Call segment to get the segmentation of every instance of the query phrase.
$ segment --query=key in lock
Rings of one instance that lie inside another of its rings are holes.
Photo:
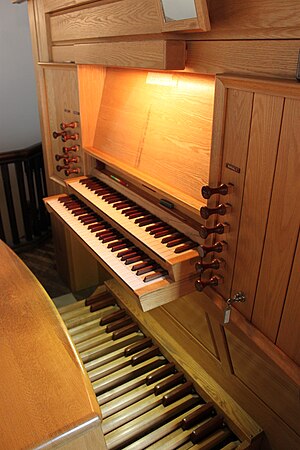
[[[237,293],[232,297],[227,299],[226,304],[227,302],[227,305],[224,312],[224,319],[223,323],[226,324],[228,324],[230,320],[232,305],[234,303],[244,303],[246,300],[246,295],[241,291],[240,291]]]

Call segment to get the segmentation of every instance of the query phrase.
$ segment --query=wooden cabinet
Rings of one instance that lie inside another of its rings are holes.
[[[131,67],[165,70],[185,69],[186,49],[184,38],[181,34],[176,34],[175,30],[185,31],[191,29],[209,30],[209,21],[206,0],[197,1],[197,11],[200,18],[190,21],[172,21],[167,26],[164,22],[161,3],[157,0],[144,0],[137,2],[133,0],[124,0],[104,2],[88,2],[83,0],[46,1],[35,3],[29,7],[34,9],[34,13],[39,19],[37,30],[40,54],[40,61],[47,62],[101,64],[108,66]],[[175,28],[177,22],[179,22],[179,28]]]
[[[226,266],[222,273],[225,283],[217,290],[225,299],[232,297],[239,291],[243,291],[247,298],[245,303],[236,305],[237,309],[266,336],[273,342],[278,344],[299,363],[299,353],[297,353],[298,325],[294,318],[297,313],[295,307],[295,297],[299,288],[296,281],[297,263],[297,242],[299,233],[300,213],[298,206],[298,195],[300,188],[300,137],[299,133],[300,111],[300,90],[296,82],[289,82],[232,77],[221,77],[216,91],[217,103],[220,107],[216,112],[214,124],[215,129],[213,145],[223,148],[223,159],[220,169],[220,182],[234,184],[233,192],[224,200],[232,205],[232,213],[224,219],[220,215],[215,221],[228,221],[231,231],[224,237],[228,244],[228,251],[226,257]],[[220,130],[223,125],[222,137],[216,140],[216,129]],[[227,156],[227,149],[231,150],[231,156]],[[285,331],[289,336],[284,337]]]

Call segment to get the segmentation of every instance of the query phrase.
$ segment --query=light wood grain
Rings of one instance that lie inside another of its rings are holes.
[[[78,68],[78,82],[81,117],[82,143],[84,147],[93,145],[94,138],[98,117],[98,115],[102,99],[103,89],[105,84],[106,68],[101,66],[88,66],[80,65]]]
[[[49,46],[48,33],[49,33],[47,16],[45,14],[44,5],[42,1],[38,2],[34,0],[28,0],[28,8],[30,24],[31,33],[33,44],[33,52],[37,57],[36,62],[39,61],[48,62],[50,59],[50,50]],[[33,40],[33,35],[35,36]]]
[[[272,94],[274,96],[283,97],[293,99],[300,99],[300,95],[299,84],[294,80],[285,79],[285,80],[275,78],[265,77],[259,77],[236,75],[221,75],[220,78],[225,88],[235,88],[235,89],[268,95],[268,94]]]
[[[109,43],[109,42],[85,44],[77,44],[74,46],[75,56],[75,62],[79,64],[99,64],[107,66],[128,67],[163,70],[166,69],[171,70],[180,69],[184,69],[186,56],[185,47],[185,43],[181,41],[150,40],[152,41],[120,42]]]
[[[45,12],[52,12],[60,9],[67,8],[73,6],[75,6],[77,2],[77,0],[42,0],[42,4],[43,2]],[[86,2],[90,1],[91,0],[86,0]],[[84,0],[82,0],[82,3],[84,3]]]
[[[286,298],[277,339],[276,344],[300,366],[300,329],[299,325],[300,321],[300,310],[299,306],[300,286],[299,268],[300,266],[300,249],[299,236],[298,238],[298,242],[294,260]]]
[[[178,192],[177,196],[183,195],[191,198],[186,201],[189,205],[194,198],[198,209],[199,193],[202,185],[208,183],[214,91],[214,80],[210,77],[171,75],[166,79],[157,74],[157,84],[147,84],[148,79],[152,75],[142,72],[108,69],[103,94],[93,146],[127,165],[129,173],[131,167],[139,172],[146,182],[148,177],[153,180],[154,187],[164,183],[164,191],[173,190]],[[165,82],[172,85],[160,85]]]
[[[79,132],[79,139],[76,141],[68,141],[65,145],[60,138],[54,139],[52,136],[53,131],[61,132],[59,123],[77,121],[80,125],[80,111],[78,91],[78,84],[76,67],[69,66],[46,66],[44,69],[47,109],[48,128],[50,133],[51,150],[47,152],[48,156],[48,163],[50,171],[49,175],[62,180],[66,178],[63,170],[59,172],[55,169],[57,165],[64,165],[62,161],[58,162],[55,159],[55,154],[63,155],[62,147],[72,145],[76,143],[81,147],[81,133],[80,126],[73,131]],[[80,159],[79,163],[73,166],[78,167],[83,171],[83,155],[81,149],[76,154]]]
[[[0,259],[4,262],[1,273],[1,353],[2,357],[1,370],[0,406],[1,412],[1,446],[8,449],[34,448],[100,415],[99,408],[88,379],[68,336],[64,325],[46,293],[26,267],[4,244],[0,243]]]
[[[259,275],[260,265],[268,216],[279,139],[284,99],[279,97],[274,97],[270,95],[256,94],[254,100],[250,134],[249,139],[249,148],[242,211],[239,234],[234,276],[232,288],[232,294],[242,290],[247,295],[247,301],[242,304],[235,305],[250,321],[255,298],[257,280]],[[245,271],[245,266],[252,269]]]
[[[224,130],[224,137],[222,163],[221,182],[234,185],[233,193],[227,195],[225,201],[232,206],[232,211],[224,217],[219,216],[217,220],[223,223],[228,223],[230,227],[229,231],[221,236],[228,244],[228,248],[226,252],[226,266],[218,272],[225,278],[225,283],[218,289],[226,299],[230,296],[232,279],[234,272],[234,267],[237,241],[239,229],[240,215],[240,210],[242,203],[247,160],[248,147],[253,101],[253,94],[249,92],[244,92],[233,89],[227,92],[226,112]],[[239,172],[228,169],[225,164],[230,164],[238,168]],[[223,120],[221,116],[220,120]]]
[[[50,21],[51,34],[52,42],[105,37],[133,35],[143,35],[156,33],[160,33],[160,25],[157,8],[154,0],[141,0],[137,2],[134,0],[124,0],[116,2],[100,4],[96,6],[73,11],[51,16]]]
[[[267,404],[281,417],[283,417],[286,423],[299,434],[300,428],[300,407],[298,397],[299,391],[299,387],[291,382],[288,378],[279,373],[273,365],[266,359],[264,359],[252,352],[251,349],[239,341],[238,342],[228,330],[226,334],[231,359],[235,375],[240,379]],[[289,405],[288,409],[285,405]]]
[[[267,230],[255,303],[252,320],[257,327],[274,342],[278,331],[295,250],[299,231],[300,211],[298,205],[298,193],[300,189],[300,179],[299,175],[300,167],[300,130],[299,126],[300,116],[300,101],[287,99],[285,103],[282,127],[273,190],[270,208],[269,221]]]
[[[271,76],[291,79],[295,79],[295,74],[299,50],[299,44],[297,40],[266,40],[261,41],[249,40],[233,41],[229,40],[221,41],[188,41],[188,57],[186,65],[186,71],[207,74],[220,74],[225,73],[240,74],[258,76]]]
[[[228,0],[221,2],[217,0],[209,0],[208,7],[211,25],[211,31],[207,33],[202,33],[197,35],[197,39],[244,39],[244,40],[253,38],[266,39],[283,39],[300,38],[299,29],[300,6],[298,0],[287,0],[283,2],[280,0],[250,0],[245,3],[238,0]]]
[[[218,358],[213,334],[212,333],[210,321],[206,314],[201,309],[195,310],[194,306],[191,302],[187,302],[185,297],[179,299],[169,304],[164,306],[164,310],[182,327],[193,334],[193,337],[199,341],[200,345],[202,345],[213,355]]]
[[[51,61],[59,63],[74,63],[75,61],[75,49],[74,45],[62,45],[60,46],[52,46],[51,51]]]

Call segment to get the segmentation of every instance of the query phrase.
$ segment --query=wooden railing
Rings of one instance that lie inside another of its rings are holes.
[[[49,217],[43,202],[43,198],[47,195],[43,160],[42,145],[39,143],[25,149],[21,150],[0,153],[1,181],[4,195],[0,207],[0,238],[11,246],[16,247],[21,246],[25,243],[29,243],[34,241],[46,233],[50,225]]]

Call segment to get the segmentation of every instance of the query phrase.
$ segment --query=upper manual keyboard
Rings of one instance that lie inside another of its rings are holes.
[[[193,249],[200,245],[144,208],[124,195],[97,178],[91,178],[81,179],[78,181],[73,181],[68,185],[71,190],[79,194],[94,205],[98,210],[123,228],[125,232],[129,233],[143,245],[147,247],[165,261],[171,261],[177,256],[181,255],[180,261],[191,259],[190,258],[195,256],[195,252],[189,252]]]

